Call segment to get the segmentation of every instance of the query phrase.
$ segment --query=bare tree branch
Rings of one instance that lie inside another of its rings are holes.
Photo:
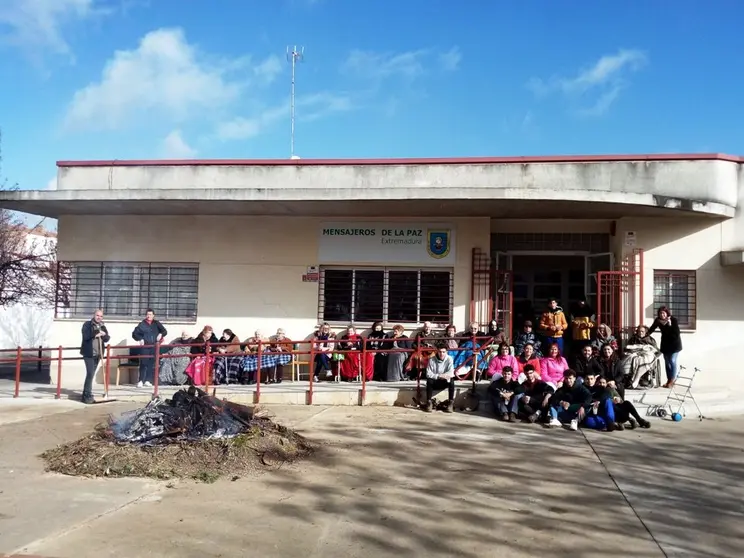
[[[39,225],[28,227],[22,218],[16,213],[6,209],[0,209],[0,307],[6,307],[18,304],[25,304],[46,307],[53,306],[56,296],[57,271],[56,258],[56,241],[46,235],[46,231]],[[0,190],[16,190],[18,185],[8,186],[9,182],[2,174],[2,134],[0,130]]]

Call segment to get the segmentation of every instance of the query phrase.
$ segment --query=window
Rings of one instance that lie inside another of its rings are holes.
[[[198,293],[198,266],[194,264],[107,263],[89,263],[65,262],[60,264],[57,283],[56,304],[56,318],[89,318],[97,308],[102,308],[106,316],[114,318],[141,318],[147,308],[152,308],[161,320],[196,321]]]
[[[667,306],[671,312],[677,319],[680,329],[694,329],[696,325],[696,271],[680,271],[654,270],[654,304],[655,310],[662,306]]]
[[[321,268],[319,295],[319,319],[323,321],[349,323],[363,323],[381,320],[387,323],[421,323],[428,321],[443,324],[451,323],[452,307],[452,271],[446,270],[403,268],[363,268],[355,269]]]

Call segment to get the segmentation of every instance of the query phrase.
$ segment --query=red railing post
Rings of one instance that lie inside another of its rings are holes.
[[[17,348],[16,360],[15,365],[15,381],[14,398],[19,398],[20,386],[21,367],[22,359],[22,349],[19,345]]]
[[[476,343],[477,343],[476,332],[474,332],[471,339],[472,347],[472,381],[473,393],[475,390],[475,388],[478,377],[478,367],[477,357],[478,351]]]
[[[367,359],[368,355],[367,350],[367,339],[363,337],[362,342],[362,346],[360,367],[362,387],[361,391],[360,404],[362,407],[365,403],[366,393],[366,375]],[[374,352],[373,354],[373,360],[374,358]]]
[[[107,344],[104,365],[104,387],[105,391],[104,398],[108,398],[109,393],[110,389],[110,355],[111,349],[110,344]]]
[[[315,372],[315,357],[316,359],[315,343],[311,342],[310,352],[309,367],[309,385],[307,401],[307,405],[312,405],[313,401],[314,374]]]
[[[204,364],[205,375],[204,382],[205,392],[208,391],[210,383],[210,377],[211,371],[210,369],[211,345],[208,339],[205,345],[205,366]]]
[[[421,361],[420,344],[418,344],[415,350],[413,359],[416,364],[417,370],[417,398],[421,403]]]
[[[159,378],[160,354],[161,340],[156,340],[155,349],[155,358],[153,380],[153,392],[152,397],[155,398],[158,396]]]
[[[262,367],[263,345],[263,342],[260,338],[258,341],[257,352],[256,378],[255,404],[260,402],[261,369]]]
[[[60,345],[58,348],[57,365],[57,386],[56,388],[55,399],[61,399],[61,386],[62,372],[63,350],[63,346]]]

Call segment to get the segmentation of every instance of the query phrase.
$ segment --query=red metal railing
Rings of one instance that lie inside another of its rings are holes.
[[[262,380],[261,374],[265,354],[285,354],[293,357],[290,366],[294,365],[294,359],[309,355],[307,404],[312,404],[314,395],[316,358],[320,353],[318,344],[330,345],[329,357],[335,354],[353,355],[359,354],[360,358],[356,375],[361,384],[360,404],[364,404],[367,394],[367,366],[371,363],[374,368],[374,356],[380,353],[390,354],[404,353],[417,357],[417,392],[420,396],[421,375],[425,370],[424,362],[435,352],[434,344],[454,339],[459,345],[464,341],[470,341],[472,346],[449,349],[449,352],[470,352],[455,371],[456,379],[463,380],[474,374],[485,347],[493,342],[493,338],[485,337],[462,336],[450,338],[444,337],[426,337],[424,342],[413,338],[401,339],[416,347],[394,349],[369,347],[369,339],[355,341],[361,346],[357,349],[336,348],[338,344],[349,343],[346,339],[337,338],[296,342],[291,340],[275,341],[258,341],[255,345],[255,352],[228,354],[214,352],[235,343],[212,343],[164,344],[159,341],[154,345],[106,346],[102,360],[103,385],[106,398],[110,392],[111,365],[154,358],[152,397],[158,397],[160,388],[159,375],[162,359],[175,358],[205,358],[204,389],[209,389],[212,378],[212,366],[216,358],[256,355],[254,402],[260,402]],[[79,347],[60,347],[54,348],[21,348],[0,350],[0,364],[14,363],[15,367],[13,397],[20,397],[23,364],[33,362],[40,364],[47,362],[51,365],[57,362],[55,399],[61,399],[63,380],[63,361],[83,361],[82,356],[65,356],[65,352],[74,351],[79,354]],[[163,348],[204,346],[204,352],[181,354],[160,353]],[[271,347],[287,346],[278,353],[273,352]],[[132,349],[148,351],[138,354],[131,354]],[[340,374],[340,370],[333,370],[333,380]],[[404,368],[410,370],[412,359],[409,359]],[[26,356],[30,351],[42,356]],[[459,373],[467,367],[467,372]]]

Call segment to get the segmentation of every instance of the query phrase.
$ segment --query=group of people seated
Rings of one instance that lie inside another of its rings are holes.
[[[582,377],[573,369],[566,369],[557,385],[540,378],[533,366],[529,365],[525,367],[525,379],[521,383],[514,378],[514,371],[509,367],[504,368],[501,373],[489,386],[488,393],[497,416],[504,421],[515,422],[519,419],[530,423],[541,422],[547,427],[564,426],[575,431],[580,425],[591,429],[611,431],[624,430],[626,424],[633,429],[637,427],[650,428],[650,423],[640,416],[632,402],[624,400],[615,381],[599,374],[593,370],[587,370]]]
[[[623,400],[626,388],[649,387],[660,383],[659,349],[648,328],[640,324],[623,349],[606,324],[596,323],[593,312],[583,300],[576,304],[568,320],[556,300],[551,300],[539,321],[536,332],[531,320],[526,320],[510,342],[495,319],[484,328],[474,321],[462,332],[452,324],[437,332],[429,321],[409,338],[403,325],[396,325],[386,332],[382,322],[375,322],[365,337],[352,324],[337,335],[328,323],[320,324],[307,340],[291,341],[280,328],[273,337],[265,337],[261,331],[242,341],[231,329],[225,329],[219,338],[208,325],[193,339],[185,332],[171,344],[170,358],[161,360],[159,381],[164,384],[204,383],[225,384],[281,383],[297,350],[308,351],[297,360],[308,361],[314,381],[373,381],[390,382],[425,379],[427,395],[423,408],[433,407],[433,391],[447,389],[449,397],[444,410],[453,408],[455,380],[490,380],[489,394],[495,394],[494,405],[503,401],[507,412],[499,412],[501,418],[528,417],[536,414],[544,421],[565,419],[566,413],[551,414],[549,403],[567,386],[567,372],[574,376],[570,386],[603,386],[612,391],[611,405],[604,403],[588,414],[590,424],[602,424],[611,429],[626,422],[606,419],[615,409],[628,410],[633,405]],[[551,389],[549,401],[536,407],[531,377]],[[536,411],[525,415],[525,408]]]
[[[178,339],[169,342],[168,357],[161,359],[159,378],[160,384],[179,385],[190,383],[197,385],[212,384],[232,384],[281,383],[284,379],[286,366],[291,363],[293,357],[294,343],[287,338],[283,329],[279,328],[274,336],[267,338],[259,331],[243,341],[230,329],[223,330],[222,335],[218,338],[211,326],[205,326],[196,337],[191,337],[185,330]],[[259,359],[259,346],[262,353]],[[260,378],[257,374],[260,368]]]

